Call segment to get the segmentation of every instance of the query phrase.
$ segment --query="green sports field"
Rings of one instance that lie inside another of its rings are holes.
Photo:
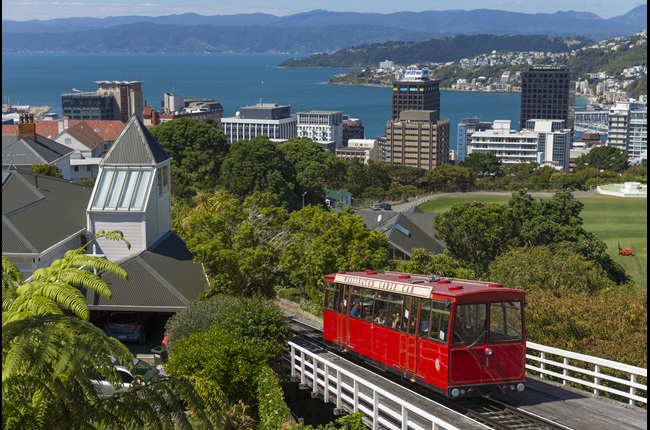
[[[585,229],[595,234],[607,244],[609,254],[625,268],[628,273],[642,288],[647,289],[647,198],[631,198],[615,197],[595,194],[577,198],[585,204],[582,214]],[[419,207],[423,212],[445,212],[455,203],[470,201],[497,203],[505,204],[510,199],[511,195],[507,193],[498,195],[483,193],[445,195],[433,198]],[[618,244],[623,248],[632,248],[635,256],[618,256]]]

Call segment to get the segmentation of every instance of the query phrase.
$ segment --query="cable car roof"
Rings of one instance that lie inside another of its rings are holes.
[[[326,280],[338,283],[389,292],[411,295],[417,297],[428,298],[433,293],[451,296],[460,296],[475,293],[486,293],[498,291],[521,292],[525,291],[508,288],[504,288],[501,284],[489,282],[458,279],[441,277],[436,275],[423,275],[393,272],[378,273],[371,270],[360,272],[348,272],[342,271],[325,276]]]

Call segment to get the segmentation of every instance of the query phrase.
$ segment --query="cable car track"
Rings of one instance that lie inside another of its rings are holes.
[[[478,397],[453,400],[409,382],[395,374],[391,372],[384,372],[359,358],[348,355],[331,347],[322,341],[322,330],[312,325],[290,317],[291,326],[295,335],[311,342],[360,366],[425,397],[430,400],[449,408],[470,418],[490,428],[498,430],[571,430],[570,428],[535,415],[488,397]]]

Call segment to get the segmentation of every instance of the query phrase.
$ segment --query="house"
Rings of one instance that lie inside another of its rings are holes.
[[[15,263],[27,278],[38,268],[47,266],[55,259],[62,257],[66,251],[84,245],[99,231],[121,230],[131,245],[131,250],[121,241],[98,240],[90,246],[89,253],[103,256],[121,265],[129,275],[128,281],[109,274],[103,274],[114,295],[110,301],[90,291],[84,291],[91,313],[121,310],[133,310],[164,313],[176,312],[203,293],[207,282],[201,266],[195,263],[185,244],[171,229],[170,158],[137,116],[132,116],[99,166],[99,173],[95,186],[91,189],[62,180],[19,170],[3,170],[3,255]]]
[[[111,146],[125,126],[121,121],[86,120],[70,120],[64,118],[57,121],[32,121],[33,129],[29,129],[30,125],[18,124],[2,125],[3,143],[3,167],[13,166],[23,168],[27,168],[35,164],[56,164],[61,171],[64,178],[68,180],[97,177],[99,161]],[[33,142],[26,142],[27,146],[36,147],[32,152],[41,153],[39,156],[21,160],[18,154],[26,155],[30,152],[23,147],[24,143],[18,142],[17,136],[27,136],[33,133],[35,141],[47,146],[51,150],[39,149]],[[69,159],[58,159],[57,154],[69,154]],[[53,145],[50,140],[63,146]],[[19,144],[10,148],[10,144]],[[5,146],[7,150],[5,155]]]
[[[437,214],[420,212],[404,212],[388,211],[356,210],[356,214],[362,217],[368,228],[383,234],[387,237],[389,244],[389,258],[395,259],[409,260],[413,248],[421,248],[433,254],[441,254],[445,248],[444,242],[435,238],[436,232],[433,226],[433,221]]]
[[[324,189],[325,193],[325,202],[327,206],[333,208],[338,209],[342,209],[352,204],[352,197],[351,193],[347,191],[342,189],[334,190],[328,189]]]
[[[14,168],[28,169],[33,165],[57,165],[64,175],[70,170],[70,160],[73,150],[64,146],[49,138],[43,136],[36,133],[36,128],[32,117],[21,116],[21,123],[17,124],[16,134],[3,134],[2,139],[2,161],[3,169]]]

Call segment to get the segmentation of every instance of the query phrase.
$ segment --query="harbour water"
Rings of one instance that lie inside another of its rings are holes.
[[[335,74],[348,72],[348,69],[290,69],[275,67],[285,59],[297,56],[288,54],[128,54],[84,53],[2,53],[2,86],[3,102],[16,105],[51,106],[53,113],[61,113],[61,94],[73,92],[73,88],[83,91],[95,91],[99,80],[141,81],[147,105],[159,110],[165,91],[187,98],[211,98],[222,104],[225,116],[233,116],[241,107],[254,105],[261,102],[290,105],[292,114],[306,110],[337,110],[364,123],[366,138],[384,136],[386,123],[391,118],[392,88],[332,85],[324,84]],[[456,149],[457,124],[464,118],[477,117],[484,121],[511,120],[513,130],[518,128],[520,101],[519,93],[473,92],[443,91],[441,95],[441,118],[451,120],[451,148]]]

